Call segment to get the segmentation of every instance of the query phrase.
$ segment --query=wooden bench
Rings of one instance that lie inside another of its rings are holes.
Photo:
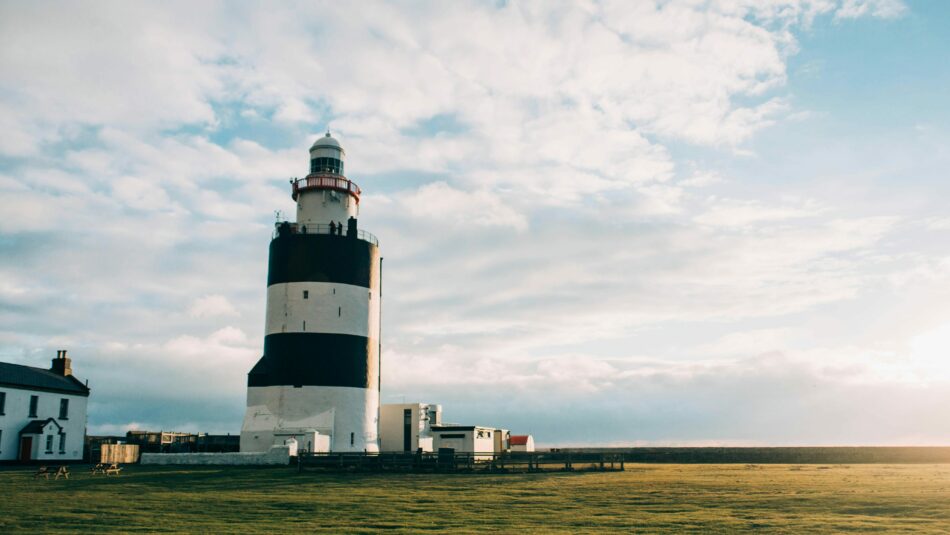
[[[69,472],[68,467],[64,465],[61,465],[52,470],[47,466],[40,466],[37,471],[32,475],[35,480],[41,476],[48,480],[51,474],[55,475],[54,480],[57,480],[61,477],[69,480]]]
[[[106,468],[104,470],[105,475],[114,475],[119,476],[122,469],[117,463],[112,463]]]
[[[64,477],[65,479],[69,479],[69,471],[67,466],[63,465],[58,467],[55,475],[54,480],[58,480],[60,477]]]
[[[42,476],[43,477],[48,480],[50,472],[47,466],[40,466],[37,471],[37,472],[33,474],[33,479],[36,479]]]

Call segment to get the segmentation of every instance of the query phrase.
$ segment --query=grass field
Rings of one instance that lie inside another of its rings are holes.
[[[441,532],[550,532],[659,531],[730,532],[755,529],[790,533],[848,531],[864,533],[878,531],[950,533],[950,465],[630,465],[626,472],[606,473],[379,475],[297,473],[289,468],[149,467],[131,466],[119,477],[92,476],[77,466],[70,481],[32,480],[30,470],[0,470],[0,533],[101,531],[256,532]]]

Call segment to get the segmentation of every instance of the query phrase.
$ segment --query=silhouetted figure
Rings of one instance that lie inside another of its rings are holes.
[[[329,225],[330,231],[330,235],[332,235],[336,234],[336,224],[331,220],[330,224]]]

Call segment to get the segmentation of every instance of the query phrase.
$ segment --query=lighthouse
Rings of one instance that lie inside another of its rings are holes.
[[[302,451],[379,452],[378,430],[380,374],[380,280],[381,262],[377,238],[358,228],[361,189],[344,175],[345,151],[328,132],[310,147],[310,173],[304,178],[291,180],[292,196],[296,203],[296,222],[277,222],[269,250],[265,330],[262,356],[247,376],[247,407],[240,438],[240,451],[263,451],[294,438]]]

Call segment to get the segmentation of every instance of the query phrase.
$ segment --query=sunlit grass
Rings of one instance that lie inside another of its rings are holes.
[[[512,531],[581,532],[660,530],[719,532],[753,529],[800,533],[804,531],[911,531],[945,533],[950,529],[950,465],[632,465],[623,473],[477,474],[298,474],[290,468],[150,467],[130,466],[120,477],[91,476],[77,468],[71,480],[32,480],[30,470],[0,471],[0,532],[73,532],[88,530],[211,532],[269,531],[326,532]]]

